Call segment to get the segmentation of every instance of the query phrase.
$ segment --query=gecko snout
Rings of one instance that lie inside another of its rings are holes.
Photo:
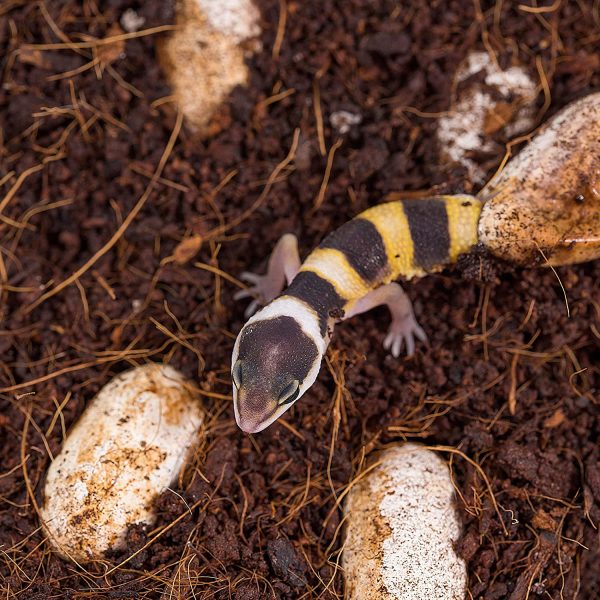
[[[238,391],[234,405],[236,421],[239,427],[246,433],[258,433],[268,426],[276,417],[278,405],[275,400],[269,400],[268,394],[264,393],[258,393],[248,394],[243,388]]]

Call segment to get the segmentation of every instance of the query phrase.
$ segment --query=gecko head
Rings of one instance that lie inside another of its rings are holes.
[[[279,314],[274,316],[267,314],[261,319],[262,310],[249,320],[237,338],[232,357],[232,370],[234,411],[238,426],[247,433],[256,433],[264,429],[276,420],[297,401],[314,382],[317,376],[325,347],[318,339],[314,339],[310,328],[303,327],[302,321],[293,316]]]

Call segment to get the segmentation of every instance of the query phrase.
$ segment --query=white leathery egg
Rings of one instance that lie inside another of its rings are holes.
[[[564,265],[600,258],[600,93],[594,93],[570,104],[552,118],[482,191],[478,196],[484,203],[479,223],[479,240],[496,257],[527,266],[537,264]]]
[[[384,450],[378,458],[377,465],[352,487],[346,499],[346,536],[343,548],[342,565],[345,574],[346,600],[462,600],[466,595],[467,579],[465,563],[455,552],[454,545],[460,534],[460,525],[455,509],[453,488],[447,464],[435,453],[422,446],[414,444],[404,444]]]
[[[210,128],[209,122],[213,114],[226,99],[235,87],[247,85],[249,78],[248,58],[261,49],[260,36],[260,12],[252,0],[182,0],[175,5],[177,27],[159,46],[159,56],[171,84],[174,96],[188,123],[201,134],[210,135],[219,129]]]
[[[53,547],[63,556],[81,562],[100,558],[107,550],[120,547],[128,526],[137,523],[151,524],[153,520],[152,504],[156,496],[165,490],[175,479],[194,446],[203,417],[200,401],[191,394],[182,375],[170,366],[151,364],[126,371],[108,382],[91,401],[78,421],[67,435],[61,450],[48,469],[41,509],[42,525]]]

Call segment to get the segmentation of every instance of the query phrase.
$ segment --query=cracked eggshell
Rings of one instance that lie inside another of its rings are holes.
[[[260,13],[251,0],[182,0],[177,6],[177,30],[159,46],[159,55],[166,71],[178,103],[189,124],[200,133],[209,134],[206,128],[213,114],[236,85],[246,86],[249,74],[245,60],[247,55],[258,51],[261,46],[257,37],[262,32],[259,25]]]
[[[474,152],[489,154],[502,153],[502,147],[492,139],[492,135],[499,131],[509,138],[528,130],[534,125],[535,106],[534,101],[537,95],[537,84],[522,66],[515,64],[503,70],[488,52],[472,52],[456,71],[455,84],[459,91],[448,114],[439,118],[437,134],[441,155],[447,161],[460,164],[466,168],[473,182],[485,183],[485,170],[471,157]]]
[[[461,530],[454,503],[454,492],[447,464],[435,453],[417,444],[404,444],[384,450],[379,457],[377,466],[354,485],[348,494],[345,506],[346,520],[346,536],[342,557],[342,566],[345,574],[346,600],[463,600],[467,587],[466,565],[453,549]]]
[[[537,264],[564,265],[600,258],[600,93],[595,93],[570,104],[548,121],[518,155],[510,160],[500,174],[491,181],[478,196],[485,202],[479,222],[479,239],[488,250],[499,258],[527,266]]]
[[[51,543],[62,556],[81,562],[100,558],[107,550],[119,547],[129,526],[136,523],[152,524],[154,518],[152,504],[156,496],[165,490],[177,476],[183,464],[194,446],[203,417],[200,401],[189,392],[183,376],[170,366],[152,364],[135,368],[118,375],[102,388],[92,400],[65,439],[62,449],[48,469],[41,509],[42,525]]]

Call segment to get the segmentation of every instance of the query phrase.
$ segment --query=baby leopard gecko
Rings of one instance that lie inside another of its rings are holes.
[[[245,272],[241,277],[251,284],[250,289],[239,291],[235,298],[254,297],[246,312],[249,319],[237,337],[232,356],[233,393],[235,417],[240,428],[249,433],[259,432],[275,421],[300,398],[315,381],[335,324],[379,305],[387,305],[393,318],[383,346],[397,358],[404,344],[409,355],[414,352],[415,338],[426,342],[426,335],[416,321],[410,300],[395,279],[418,277],[440,270],[471,249],[478,241],[478,221],[482,205],[474,196],[458,195],[388,202],[369,208],[328,235],[301,264],[296,236],[287,233],[278,242],[269,260],[267,274],[263,276]],[[266,305],[253,315],[260,302]]]

